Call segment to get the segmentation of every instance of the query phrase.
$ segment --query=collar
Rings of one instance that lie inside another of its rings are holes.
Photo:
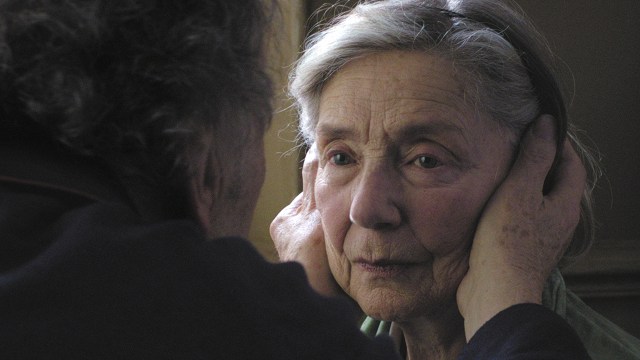
[[[131,204],[121,184],[105,165],[95,159],[78,156],[58,147],[40,142],[29,142],[19,139],[8,140],[2,139],[0,143],[0,183],[18,184],[37,188],[56,191],[76,195],[91,201],[108,202],[117,201]]]
[[[542,296],[542,304],[566,319],[567,297],[567,289],[563,278],[559,269],[555,268],[546,282]]]

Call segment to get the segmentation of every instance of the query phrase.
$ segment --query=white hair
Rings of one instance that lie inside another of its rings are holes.
[[[321,94],[324,86],[345,64],[373,53],[396,50],[421,52],[450,60],[456,72],[456,80],[464,85],[464,100],[482,117],[494,120],[514,134],[517,140],[524,129],[542,114],[551,114],[556,120],[559,147],[568,135],[588,167],[597,171],[598,167],[592,156],[576,138],[573,127],[569,125],[564,96],[558,82],[552,54],[546,42],[520,9],[498,0],[383,0],[361,2],[354,9],[335,18],[324,29],[309,37],[304,52],[291,75],[289,89],[299,113],[299,133],[308,145],[314,142]],[[594,222],[591,214],[591,183],[583,198],[583,215],[584,239],[575,239],[564,257],[573,257],[587,250],[593,238]]]
[[[540,113],[538,101],[527,70],[520,58],[519,50],[503,37],[499,30],[493,29],[458,12],[466,2],[460,1],[421,1],[402,0],[362,3],[350,12],[337,18],[330,26],[309,38],[305,52],[299,60],[290,80],[290,92],[297,104],[300,117],[300,132],[307,143],[313,142],[315,127],[317,123],[320,94],[325,83],[348,62],[375,52],[395,50],[420,51],[449,59],[463,77],[462,81],[466,82],[465,96],[477,110],[516,132],[521,130]],[[496,11],[494,2],[490,11]],[[479,4],[487,1],[473,1]]]

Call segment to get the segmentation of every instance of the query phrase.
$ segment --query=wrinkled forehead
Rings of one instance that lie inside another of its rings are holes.
[[[384,127],[387,131],[397,127],[406,128],[429,127],[435,131],[453,130],[459,133],[469,126],[464,122],[478,120],[473,107],[465,101],[463,86],[456,76],[451,63],[438,57],[416,52],[395,51],[374,54],[352,61],[335,74],[327,83],[320,96],[319,119],[316,129],[316,135],[339,130],[352,123],[365,125],[370,123],[377,128]]]

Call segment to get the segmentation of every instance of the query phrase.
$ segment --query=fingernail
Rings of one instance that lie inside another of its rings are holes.
[[[538,137],[550,142],[555,141],[555,123],[553,117],[549,115],[543,115],[535,122],[533,129],[533,134]]]

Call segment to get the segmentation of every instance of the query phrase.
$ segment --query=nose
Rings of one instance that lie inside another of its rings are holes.
[[[395,228],[402,222],[402,215],[400,206],[401,196],[401,184],[399,176],[395,170],[381,165],[372,166],[361,173],[352,194],[352,200],[350,210],[350,222],[366,228],[379,230]]]

